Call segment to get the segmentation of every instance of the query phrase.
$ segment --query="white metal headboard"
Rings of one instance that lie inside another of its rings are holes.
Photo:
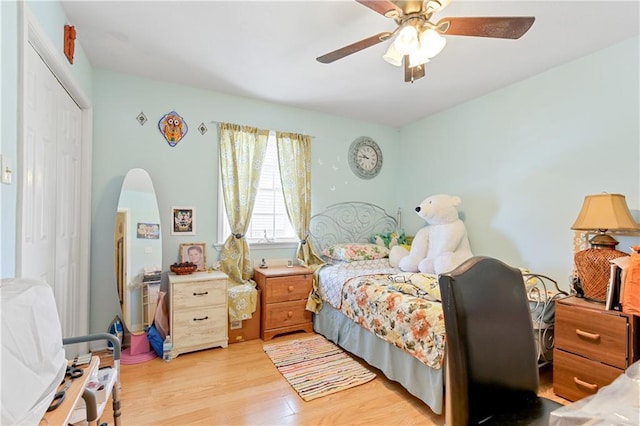
[[[320,251],[331,245],[339,243],[361,243],[370,242],[371,234],[394,232],[397,228],[397,221],[382,208],[373,204],[362,202],[346,202],[332,205],[326,208],[326,210],[311,217],[310,222],[310,237],[314,247]]]

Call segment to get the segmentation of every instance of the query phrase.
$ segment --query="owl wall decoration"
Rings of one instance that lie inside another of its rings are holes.
[[[174,147],[186,134],[188,130],[187,124],[181,116],[176,111],[171,111],[163,116],[160,120],[158,124],[159,129],[171,147]]]

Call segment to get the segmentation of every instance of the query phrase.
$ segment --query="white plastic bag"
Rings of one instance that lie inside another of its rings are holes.
[[[595,394],[553,411],[550,416],[549,426],[598,425],[603,425],[635,426],[640,424],[640,361],[637,361],[609,385],[602,388]]]

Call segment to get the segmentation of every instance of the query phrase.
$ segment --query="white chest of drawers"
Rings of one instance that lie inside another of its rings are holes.
[[[170,333],[172,337],[173,346],[172,357],[188,352],[220,346],[227,347],[228,343],[228,326],[227,277],[223,272],[215,271],[211,273],[205,272],[198,272],[188,275],[181,275],[169,274],[170,292]]]

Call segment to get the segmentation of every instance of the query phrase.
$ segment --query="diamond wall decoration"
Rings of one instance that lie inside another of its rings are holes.
[[[142,111],[136,118],[140,125],[143,125],[148,121],[146,116]]]

